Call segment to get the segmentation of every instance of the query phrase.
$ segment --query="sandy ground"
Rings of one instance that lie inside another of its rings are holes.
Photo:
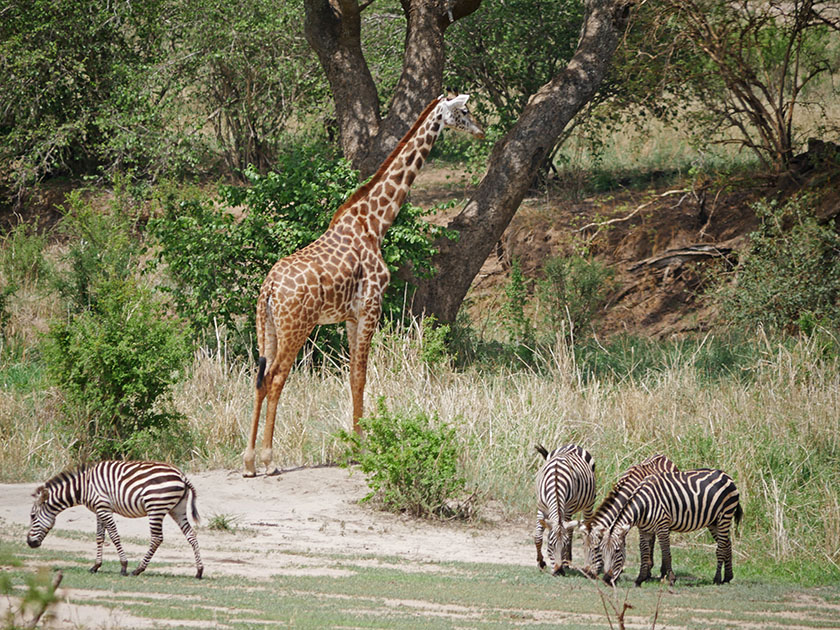
[[[504,521],[491,506],[484,506],[480,522],[427,523],[399,515],[379,512],[357,502],[368,492],[363,473],[331,467],[298,469],[275,476],[244,479],[238,471],[213,471],[189,475],[198,492],[198,507],[203,520],[198,535],[206,576],[225,575],[269,576],[283,573],[337,575],[342,570],[323,565],[322,555],[372,555],[386,563],[398,559],[402,569],[416,564],[417,570],[428,570],[429,562],[464,561],[522,565],[534,563],[531,523],[523,519],[516,522]],[[80,505],[59,515],[53,532],[44,539],[43,548],[88,553],[92,565],[95,554],[95,515]],[[34,484],[0,484],[0,537],[25,536]],[[195,570],[191,549],[172,519],[165,519],[164,540],[149,568],[162,560],[175,563],[171,571],[191,575]],[[115,518],[129,558],[129,569],[139,561],[148,546],[148,519]],[[224,515],[233,524],[234,533],[210,530],[207,526],[215,515]],[[60,530],[78,530],[87,536],[68,538],[54,535]],[[105,550],[105,561],[117,559],[115,549],[109,544]],[[313,552],[310,565],[300,552]]]

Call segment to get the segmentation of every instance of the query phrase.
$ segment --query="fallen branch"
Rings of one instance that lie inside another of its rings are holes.
[[[634,209],[631,213],[623,217],[612,219],[602,222],[591,222],[578,229],[578,232],[582,232],[592,227],[597,227],[599,231],[603,227],[613,224],[626,221],[630,219],[644,209],[652,204],[659,199],[676,194],[685,194],[691,192],[689,189],[680,189],[663,192],[656,197]]]
[[[681,265],[685,262],[707,258],[711,258],[728,257],[733,248],[718,244],[698,244],[681,248],[671,249],[659,254],[643,260],[628,267],[628,271],[633,272],[645,267],[656,268],[661,268],[675,265]]]

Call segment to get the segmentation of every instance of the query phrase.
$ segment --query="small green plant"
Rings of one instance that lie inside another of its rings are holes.
[[[451,503],[465,490],[465,482],[459,471],[460,448],[455,438],[455,431],[423,413],[417,413],[412,416],[389,413],[384,400],[379,398],[376,415],[362,419],[360,423],[363,431],[362,437],[342,431],[338,437],[348,445],[348,458],[358,462],[372,491],[362,501],[376,500],[387,511],[406,512],[419,517],[445,517],[465,512],[465,505],[453,507]]]
[[[569,339],[581,338],[588,330],[599,306],[603,303],[612,285],[613,271],[605,265],[583,252],[566,257],[556,257],[547,261],[544,268],[544,278],[538,282],[537,293],[540,301],[544,308],[544,323],[552,335],[564,330]]]
[[[215,514],[209,519],[208,528],[212,530],[219,531],[231,532],[235,531],[238,518],[229,514],[220,513],[222,514]]]
[[[751,234],[750,250],[735,270],[736,282],[731,282],[730,274],[720,275],[713,294],[722,318],[736,327],[748,330],[760,325],[769,330],[810,334],[819,326],[834,328],[840,327],[840,238],[833,224],[821,224],[809,210],[809,197],[793,199],[781,205],[775,202],[761,202],[753,206],[761,222],[759,229]]]

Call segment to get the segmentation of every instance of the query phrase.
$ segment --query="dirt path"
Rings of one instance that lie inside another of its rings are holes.
[[[532,563],[534,555],[529,523],[523,519],[518,522],[503,521],[489,505],[480,523],[429,523],[373,510],[357,503],[368,491],[362,474],[339,468],[312,468],[290,471],[278,476],[244,479],[238,471],[213,471],[189,475],[197,489],[202,525],[198,532],[206,575],[234,574],[255,577],[292,573],[331,574],[336,570],[321,565],[322,559],[313,557],[311,566],[302,566],[306,559],[300,553],[379,556],[386,560],[398,557],[402,567],[413,564],[428,570],[428,562],[465,561],[523,565]],[[44,548],[88,552],[92,563],[95,553],[95,516],[84,507],[76,507],[59,514],[54,531],[77,530],[85,536],[68,538],[51,534],[44,540]],[[0,537],[8,537],[12,531],[24,536],[35,484],[0,484]],[[162,560],[176,563],[171,570],[190,575],[193,571],[191,549],[172,520],[165,520],[164,540],[150,566]],[[138,561],[148,544],[148,520],[117,517],[118,531],[126,543],[130,566]],[[223,515],[233,524],[234,532],[208,530],[207,526],[215,515]],[[115,560],[114,547],[107,546],[105,560]]]

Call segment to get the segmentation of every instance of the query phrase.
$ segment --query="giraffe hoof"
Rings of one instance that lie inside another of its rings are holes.
[[[252,478],[256,477],[256,473],[255,471],[251,471],[245,470],[247,471],[243,471],[242,476],[245,478]]]
[[[278,476],[282,474],[282,471],[278,468],[275,467],[272,471],[266,471],[266,475],[267,477],[274,476]]]

